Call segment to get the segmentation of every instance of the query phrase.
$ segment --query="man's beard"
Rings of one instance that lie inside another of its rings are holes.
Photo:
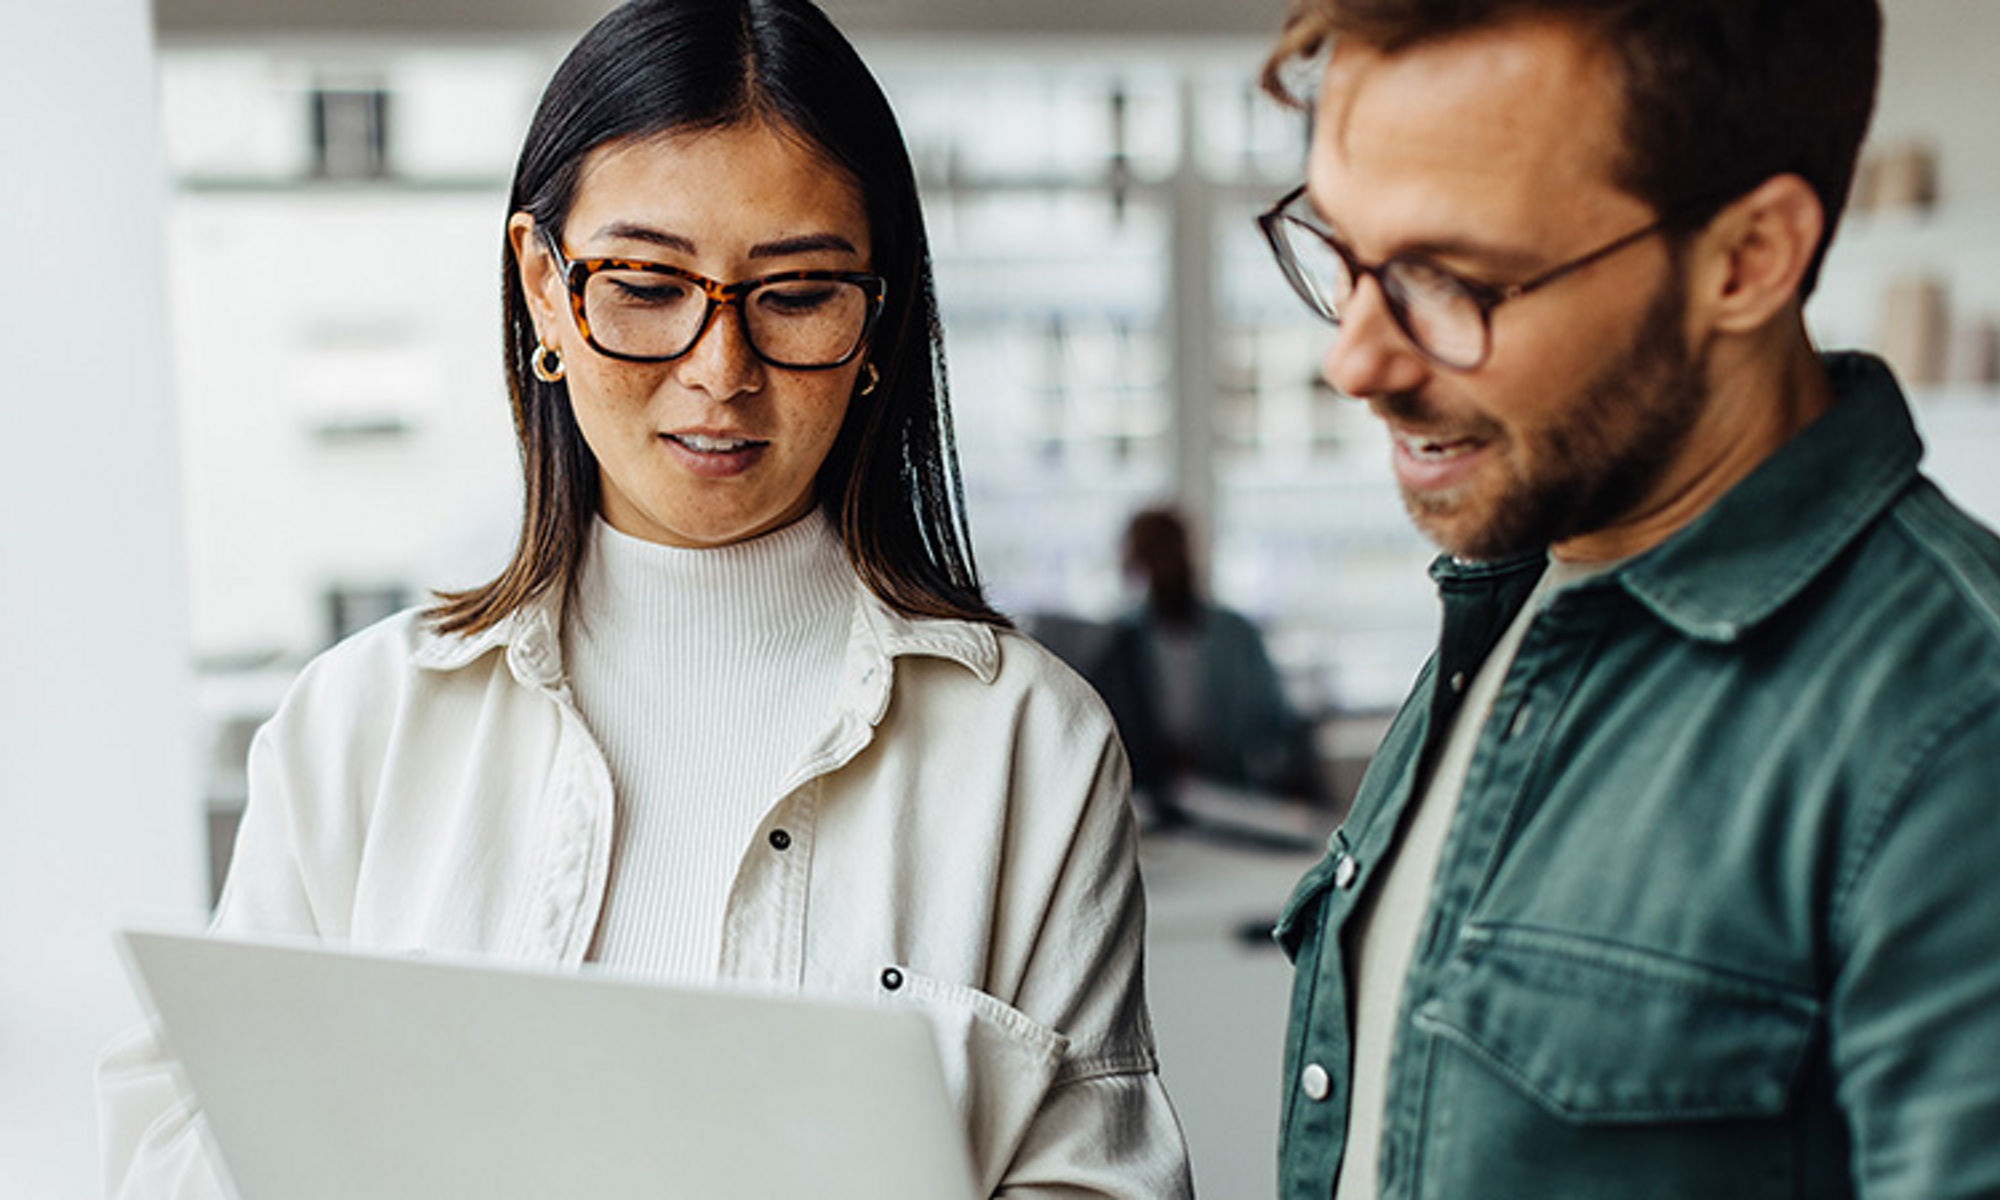
[[[1404,489],[1404,504],[1416,526],[1455,558],[1490,561],[1530,552],[1607,527],[1631,513],[1652,492],[1683,447],[1708,398],[1705,363],[1689,353],[1684,325],[1685,278],[1678,261],[1646,311],[1627,350],[1592,381],[1558,424],[1536,432],[1535,456],[1519,469],[1504,459],[1498,464],[1510,471],[1503,490],[1473,528],[1451,541],[1444,533],[1455,510],[1469,498],[1430,496]],[[1430,409],[1419,393],[1380,397],[1375,403],[1386,414],[1414,420]]]

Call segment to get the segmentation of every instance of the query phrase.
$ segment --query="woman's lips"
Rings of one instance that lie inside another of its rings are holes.
[[[724,478],[743,473],[755,465],[768,445],[769,441],[745,437],[693,431],[658,434],[672,458],[692,473],[703,478]]]

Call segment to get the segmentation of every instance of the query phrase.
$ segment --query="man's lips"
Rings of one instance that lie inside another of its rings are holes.
[[[1391,429],[1394,471],[1400,485],[1408,492],[1442,492],[1465,483],[1477,469],[1489,444],[1486,438],[1452,433],[1417,433]]]
[[[1485,444],[1482,440],[1472,437],[1425,435],[1393,432],[1392,436],[1401,452],[1423,462],[1440,462],[1472,453]]]

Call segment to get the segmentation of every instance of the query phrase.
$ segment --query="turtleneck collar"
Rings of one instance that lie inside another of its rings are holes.
[[[746,541],[710,548],[684,548],[655,543],[620,532],[599,517],[594,521],[578,579],[572,620],[581,620],[595,633],[636,619],[642,628],[701,629],[711,634],[732,627],[754,636],[825,621],[835,610],[848,611],[852,603],[853,577],[843,547],[823,513],[816,508],[798,521]]]

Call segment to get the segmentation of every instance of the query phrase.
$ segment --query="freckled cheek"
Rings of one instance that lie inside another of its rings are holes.
[[[569,374],[569,395],[580,422],[586,420],[586,413],[594,414],[597,421],[643,421],[651,402],[662,382],[656,373],[623,369],[620,365],[600,363],[574,366]]]
[[[823,441],[829,449],[847,415],[850,385],[843,379],[831,378],[822,380],[814,379],[810,387],[802,388],[790,396],[786,405],[792,415],[793,428],[808,433],[813,441]]]

